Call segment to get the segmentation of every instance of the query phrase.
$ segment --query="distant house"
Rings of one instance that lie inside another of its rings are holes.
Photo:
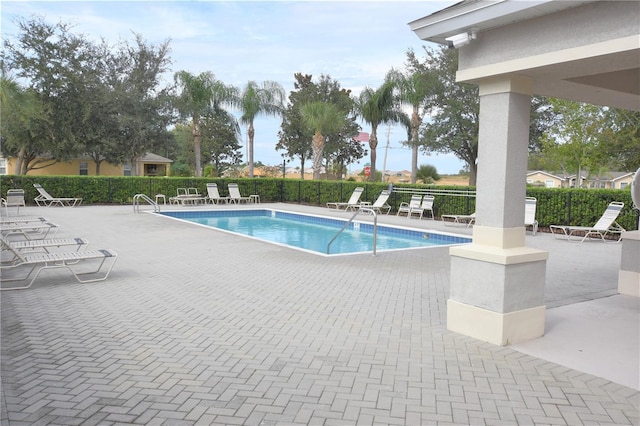
[[[526,176],[526,180],[527,184],[531,185],[544,187],[551,188],[560,188],[566,186],[566,181],[564,178],[545,171],[538,170],[536,171],[529,171]]]
[[[577,174],[574,174],[567,177],[568,186],[572,188],[581,187],[586,187],[585,182],[587,178],[587,175],[583,172],[580,176],[579,182],[576,181],[578,181]]]
[[[633,180],[633,172],[606,172],[596,176],[590,176],[585,179],[585,185],[589,188],[623,189],[629,187]]]
[[[528,185],[541,186],[552,188],[569,187],[573,188],[577,187],[588,188],[617,189],[622,189],[628,187],[631,183],[633,179],[633,172],[605,172],[596,176],[592,176],[586,173],[581,173],[580,183],[576,185],[577,177],[577,173],[566,177],[562,177],[545,171],[537,170],[537,171],[528,171],[526,179]]]
[[[173,161],[159,155],[151,153],[147,153],[136,160],[135,165],[128,162],[118,165],[102,162],[100,166],[100,176],[130,176],[134,175],[147,176],[170,176],[170,166]],[[96,176],[96,165],[94,161],[87,157],[82,157],[66,162],[57,162],[49,166],[43,168],[30,170],[28,173],[33,176],[68,176],[77,175]],[[13,174],[15,171],[16,158],[0,158],[0,175]],[[47,160],[46,155],[41,158]],[[135,170],[140,171],[136,174]]]

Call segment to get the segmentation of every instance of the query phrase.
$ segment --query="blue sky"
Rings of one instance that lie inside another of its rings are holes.
[[[402,69],[409,47],[420,53],[424,44],[408,27],[409,22],[456,3],[452,1],[296,1],[153,1],[68,1],[5,1],[0,4],[2,38],[12,38],[17,32],[14,18],[40,16],[50,23],[61,22],[72,24],[74,32],[82,33],[97,41],[102,38],[113,44],[119,40],[134,41],[134,33],[141,34],[146,41],[155,44],[170,40],[171,71],[166,76],[166,82],[172,81],[174,71],[185,70],[195,74],[211,70],[220,81],[240,87],[250,80],[260,81],[271,80],[279,82],[288,93],[293,89],[294,73],[300,72],[318,77],[325,74],[340,82],[341,86],[357,94],[366,86],[377,88],[391,68]],[[386,169],[395,171],[410,169],[410,150],[401,147],[399,141],[406,139],[404,130],[396,126],[382,126],[378,131],[380,140],[377,152],[377,169],[383,169],[388,129],[389,135]],[[255,123],[255,160],[270,165],[282,164],[282,155],[274,149],[281,120],[271,117],[260,117]],[[462,167],[462,162],[451,155],[421,156],[418,164],[432,164],[443,174],[456,174]],[[351,170],[360,170],[369,158],[365,158],[358,163],[351,165]],[[368,126],[363,123],[362,131],[369,132]],[[243,129],[243,144],[247,138]]]

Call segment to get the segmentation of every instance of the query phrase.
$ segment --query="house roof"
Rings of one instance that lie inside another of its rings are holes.
[[[552,173],[540,170],[535,170],[537,171],[531,171],[527,172],[527,176],[529,176],[537,174],[543,174],[556,179],[563,180],[564,180],[564,178],[560,176],[552,174]]]
[[[143,163],[171,163],[174,161],[169,159],[153,153],[147,152],[139,159]]]

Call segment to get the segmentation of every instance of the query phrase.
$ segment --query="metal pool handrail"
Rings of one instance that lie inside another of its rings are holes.
[[[377,227],[377,214],[374,209],[366,207],[361,207],[357,209],[353,215],[343,226],[330,241],[327,245],[327,254],[330,254],[330,246],[334,241],[355,218],[362,211],[371,213],[374,217],[373,236],[373,256],[376,256],[376,249]]]
[[[141,199],[145,201],[152,206],[153,206],[154,213],[156,212],[160,212],[160,207],[157,203],[152,200],[145,194],[136,194],[133,198],[133,206],[134,212],[139,213],[140,198]]]

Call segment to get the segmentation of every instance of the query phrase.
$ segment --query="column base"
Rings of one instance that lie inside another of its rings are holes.
[[[547,252],[525,247],[502,248],[473,243],[469,245],[450,247],[451,262],[450,283],[447,317],[447,328],[451,330],[498,345],[508,345],[538,338],[544,335],[545,319],[544,293]]]
[[[494,344],[503,346],[532,340],[544,336],[546,306],[535,307],[507,313],[500,313],[492,311],[449,299],[447,303],[447,328],[452,331]]]
[[[618,291],[621,294],[637,297],[640,297],[640,273],[631,271],[619,270]]]
[[[640,259],[640,231],[629,231],[622,234],[622,244],[621,263],[619,272],[618,287],[618,293],[638,297],[640,297],[640,262],[637,261]]]

